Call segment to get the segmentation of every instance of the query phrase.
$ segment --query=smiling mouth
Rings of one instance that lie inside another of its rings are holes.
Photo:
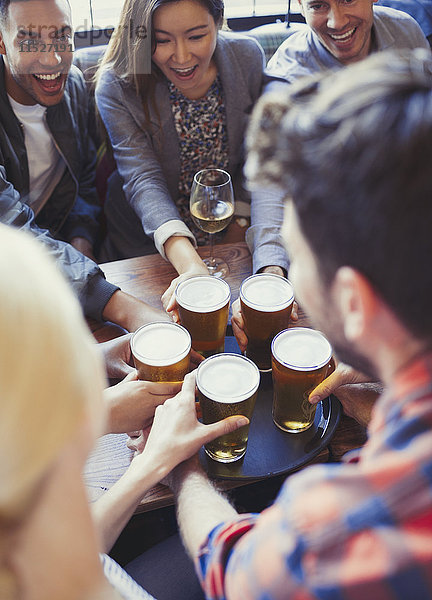
[[[355,27],[344,33],[340,34],[328,34],[331,39],[337,43],[341,44],[350,42],[357,28]]]
[[[171,67],[171,69],[178,77],[183,78],[187,78],[193,75],[193,74],[197,68],[198,65],[194,65],[193,67],[185,68],[175,68]]]
[[[42,81],[53,82],[61,77],[62,73],[63,72],[56,72],[58,73],[48,74],[41,74],[43,73],[33,74],[35,78]]]

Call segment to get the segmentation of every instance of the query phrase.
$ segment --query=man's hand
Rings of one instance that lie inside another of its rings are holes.
[[[102,350],[105,362],[107,377],[111,379],[121,379],[133,371],[133,363],[130,346],[131,333],[105,342],[100,343],[98,347]]]
[[[271,266],[267,266],[260,270],[260,272],[265,273],[275,274],[286,278],[286,274],[283,268],[279,266],[273,265],[269,265]],[[298,320],[298,306],[296,302],[294,302],[290,318],[293,322]]]
[[[271,265],[265,267],[259,270],[261,271],[258,272],[274,274],[284,277],[285,277],[285,272],[283,268],[279,266],[275,265]]]
[[[244,352],[246,349],[248,341],[244,328],[244,322],[242,314],[241,309],[240,299],[239,298],[233,302],[232,307],[232,314],[231,323],[234,335],[241,351]],[[293,322],[298,320],[298,309],[297,304],[298,303],[294,302],[292,312],[290,318]]]
[[[157,407],[177,394],[181,388],[181,383],[166,383],[142,381],[137,379],[137,374],[134,369],[122,382],[104,390],[104,399],[108,408],[108,433],[121,433],[144,429],[151,425]]]
[[[79,237],[73,237],[70,242],[73,247],[80,252],[95,262],[97,261],[94,256],[92,244],[85,238]]]
[[[232,307],[232,314],[231,323],[234,335],[242,353],[246,350],[248,339],[244,330],[244,322],[243,317],[241,312],[241,308],[240,299],[238,298],[233,302]]]
[[[333,394],[339,399],[343,407],[345,414],[353,418],[362,425],[366,427],[370,420],[373,407],[377,399],[382,392],[382,387],[380,383],[375,382],[371,382],[369,377],[353,369],[349,366],[343,363],[339,363],[334,372],[319,385],[315,389],[309,396],[310,403],[314,404]]]
[[[155,321],[170,321],[169,316],[161,309],[156,308],[118,289],[111,297],[104,309],[103,314],[103,318],[119,325],[127,331],[133,332],[142,325]]]

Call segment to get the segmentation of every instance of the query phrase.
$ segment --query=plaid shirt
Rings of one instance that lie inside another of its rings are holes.
[[[310,600],[425,600],[432,597],[432,354],[412,363],[397,375],[392,388],[378,400],[369,429],[369,440],[360,452],[358,461],[312,466],[288,478],[274,504],[259,515],[240,515],[235,521],[221,524],[211,532],[196,561],[197,570],[208,599],[249,600]]]

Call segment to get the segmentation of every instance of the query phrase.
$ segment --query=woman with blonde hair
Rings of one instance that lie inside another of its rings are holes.
[[[140,599],[152,598],[108,557],[98,553],[108,551],[146,491],[168,474],[173,467],[195,453],[202,443],[242,424],[233,419],[206,427],[197,421],[193,403],[183,391],[156,409],[155,419],[145,450],[135,458],[122,478],[90,510],[82,477],[84,463],[97,435],[104,433],[105,421],[102,390],[105,383],[101,358],[83,319],[79,305],[43,247],[26,234],[0,225],[0,391],[0,597],[4,600]],[[194,386],[194,377],[190,374],[182,387],[190,393]]]
[[[226,170],[232,175],[236,202],[236,215],[228,229],[230,240],[243,238],[251,201],[243,186],[243,141],[249,115],[261,92],[263,80],[264,56],[258,42],[244,35],[222,30],[224,7],[223,0],[125,0],[120,18],[97,75],[96,98],[97,106],[109,136],[118,168],[117,181],[121,183],[116,191],[108,195],[105,207],[108,234],[105,246],[106,258],[111,260],[148,253],[148,242],[171,262],[181,276],[208,272],[195,249],[196,243],[205,243],[207,238],[192,222],[189,212],[189,196],[194,174],[203,168],[214,167]],[[177,278],[163,298],[166,307],[178,278]]]

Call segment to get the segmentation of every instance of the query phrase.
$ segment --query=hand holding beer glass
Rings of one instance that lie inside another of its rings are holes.
[[[210,356],[224,351],[226,329],[227,325],[231,293],[229,285],[225,281],[209,276],[202,275],[189,278],[178,285],[175,292],[176,301],[179,308],[180,323],[190,332],[193,349],[206,358]]]
[[[230,174],[223,170],[214,168],[206,168],[195,174],[191,190],[190,201],[190,210],[193,221],[201,230],[209,233],[210,245],[210,257],[204,261],[211,276],[223,278],[229,273],[228,267],[224,261],[213,256],[214,239],[213,234],[222,231],[228,226],[234,214],[234,194]]]
[[[233,415],[245,415],[250,421],[254,409],[260,381],[260,375],[255,363],[240,355],[227,353],[216,355],[206,359],[198,367],[196,380],[202,415],[203,424],[211,424]],[[234,462],[242,458],[246,452],[249,430],[249,425],[245,425],[233,432],[219,437],[205,445],[205,451],[213,460],[224,463]]]
[[[248,339],[246,354],[258,367],[262,371],[269,371],[271,367],[271,344],[275,335],[288,327],[294,301],[294,292],[292,284],[286,279],[278,275],[267,273],[263,273],[250,276],[242,282],[240,289],[240,301],[245,333]]]
[[[316,410],[316,405],[309,403],[309,395],[332,371],[334,364],[332,360],[332,348],[325,336],[316,330],[300,327],[296,327],[280,332],[274,339],[272,343],[272,373],[274,393],[272,410],[274,423],[282,430],[292,433],[296,433],[307,430],[313,424]]]
[[[191,336],[185,328],[177,324],[165,321],[149,323],[136,330],[131,339],[131,350],[139,379],[154,382],[182,382],[189,369],[191,345]]]

